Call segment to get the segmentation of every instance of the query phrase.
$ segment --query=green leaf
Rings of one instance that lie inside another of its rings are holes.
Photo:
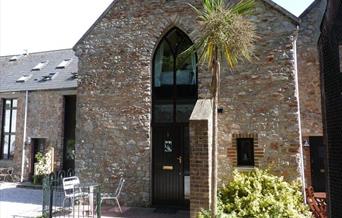
[[[255,31],[255,25],[245,16],[250,14],[253,12],[254,4],[254,0],[242,0],[235,4],[225,4],[225,0],[203,0],[203,8],[199,9],[189,4],[190,6],[195,12],[197,14],[200,37],[195,44],[191,48],[186,50],[184,53],[192,53],[196,52],[200,54],[199,61],[208,65],[209,69],[211,69],[213,63],[225,59],[228,67],[232,68],[236,66],[240,60],[246,60],[251,61],[254,49],[254,43],[257,38]]]

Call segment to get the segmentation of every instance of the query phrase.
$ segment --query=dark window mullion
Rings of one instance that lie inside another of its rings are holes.
[[[12,121],[13,105],[13,99],[11,99],[11,103],[9,113],[10,111],[9,127],[9,133],[8,148],[8,154],[7,159],[10,159],[10,153],[11,145],[11,141],[12,125]]]
[[[0,150],[1,148],[0,153],[0,159],[3,159],[3,155],[4,141],[5,134],[4,129],[5,117],[6,105],[6,101],[4,98],[3,103],[4,104],[2,109],[3,109],[2,115],[1,130],[2,134],[0,140]]]

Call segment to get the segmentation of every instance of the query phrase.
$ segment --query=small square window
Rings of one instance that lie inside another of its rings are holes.
[[[237,138],[237,155],[238,161],[237,165],[240,166],[254,166],[254,139],[252,138]]]

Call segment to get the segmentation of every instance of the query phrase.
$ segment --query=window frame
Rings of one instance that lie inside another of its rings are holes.
[[[188,123],[188,121],[180,121],[177,117],[177,105],[195,104],[198,98],[198,65],[197,67],[198,60],[197,53],[193,54],[195,58],[196,64],[195,72],[196,71],[194,84],[191,85],[194,91],[191,95],[183,99],[183,98],[177,96],[182,86],[177,85],[177,59],[179,56],[178,52],[179,47],[177,45],[175,48],[168,38],[176,30],[176,34],[180,34],[179,37],[183,37],[181,43],[188,43],[190,47],[193,43],[187,34],[178,28],[177,27],[173,27],[164,35],[160,41],[157,46],[153,57],[152,65],[152,118],[151,120],[152,124],[179,123]],[[156,76],[156,72],[155,65],[157,53],[163,43],[167,44],[170,50],[173,61],[172,68],[172,83],[169,87],[165,86],[157,87],[155,82]],[[155,106],[162,105],[166,101],[172,101],[172,116],[170,121],[164,122],[158,120],[155,114]],[[157,96],[156,93],[168,95],[172,96]]]
[[[16,133],[16,124],[14,130],[12,129],[13,125],[13,111],[16,110],[15,121],[16,122],[17,121],[18,105],[18,100],[15,98],[11,99],[3,99],[3,105],[1,129],[1,138],[0,143],[1,141],[0,148],[0,159],[3,160],[9,160],[13,159],[14,155],[11,155],[12,140],[11,140],[14,135],[14,141],[15,143]],[[8,109],[10,114],[9,117],[9,128],[8,133],[6,130],[5,132],[6,116],[6,112]],[[5,137],[8,136],[8,146],[7,155],[5,158],[4,154],[4,150]],[[6,107],[7,103],[5,102],[10,101],[10,107]],[[16,106],[13,106],[14,101],[16,101]]]
[[[236,138],[236,145],[237,165],[239,167],[254,167],[255,165],[255,157],[254,140],[255,142],[254,138],[248,137],[244,137],[246,138]],[[251,153],[252,156],[251,156],[250,160],[246,161],[241,160],[241,148],[241,143],[248,140],[251,144],[249,149],[251,149],[252,150],[247,153]]]

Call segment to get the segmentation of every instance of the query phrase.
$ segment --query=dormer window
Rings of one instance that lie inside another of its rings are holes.
[[[14,55],[16,56],[12,56],[9,60],[10,62],[14,62],[18,60],[19,58],[20,60],[21,55]]]
[[[70,64],[71,60],[72,59],[65,59],[55,68],[58,69],[63,69]]]
[[[32,74],[28,75],[24,75],[17,79],[16,82],[19,83],[23,83],[29,80],[32,76]]]
[[[40,70],[48,64],[48,61],[44,61],[39,63],[34,67],[33,66],[32,71],[39,71]]]

